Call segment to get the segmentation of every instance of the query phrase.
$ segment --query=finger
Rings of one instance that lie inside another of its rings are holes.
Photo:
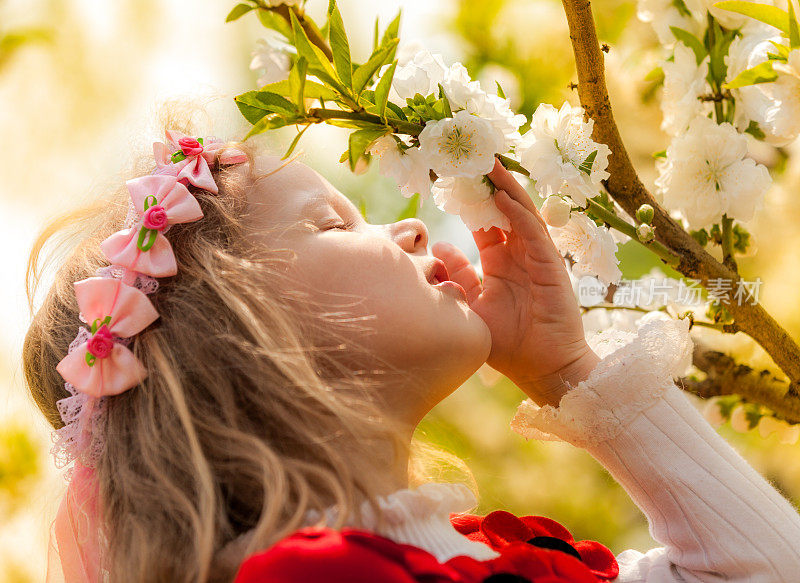
[[[499,190],[495,192],[495,202],[498,208],[510,221],[512,230],[517,236],[534,243],[535,245],[545,243],[553,245],[551,238],[545,223],[537,219],[537,217],[531,213],[519,202],[514,199],[504,190]]]
[[[472,303],[482,292],[482,284],[477,272],[463,252],[453,244],[443,241],[439,241],[432,246],[431,251],[434,256],[442,260],[447,268],[450,279],[463,287],[467,296],[468,303]]]
[[[504,190],[508,193],[510,197],[518,202],[525,208],[531,212],[546,230],[546,223],[530,196],[526,191],[506,168],[502,164],[498,159],[495,159],[495,166],[488,176],[497,189]]]
[[[499,228],[494,226],[487,230],[480,229],[471,232],[479,252],[481,252],[490,247],[505,242],[507,239],[505,232]]]

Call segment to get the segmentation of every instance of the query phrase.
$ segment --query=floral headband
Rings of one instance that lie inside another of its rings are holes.
[[[130,208],[124,229],[113,234],[101,243],[100,247],[111,265],[100,269],[95,276],[76,282],[74,286],[81,319],[88,327],[81,327],[67,354],[55,367],[65,381],[65,387],[72,396],[58,401],[57,405],[65,426],[56,432],[54,454],[62,466],[77,458],[86,466],[92,467],[103,446],[93,428],[102,409],[104,397],[120,394],[136,386],[146,378],[148,372],[128,347],[134,336],[155,321],[159,315],[147,296],[158,288],[157,278],[173,276],[178,272],[175,257],[165,233],[175,224],[193,222],[202,218],[203,214],[198,202],[188,189],[189,184],[217,195],[218,189],[212,173],[212,166],[245,163],[248,157],[240,150],[225,147],[223,142],[214,138],[193,138],[168,129],[165,143],[156,142],[153,146],[156,168],[153,174],[129,180]]]

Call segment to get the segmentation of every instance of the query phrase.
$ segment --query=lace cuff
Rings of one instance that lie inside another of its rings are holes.
[[[636,333],[608,330],[598,334],[590,344],[602,359],[586,379],[565,393],[557,407],[546,405],[540,408],[530,398],[521,403],[511,423],[511,429],[528,439],[563,440],[580,447],[614,438],[638,413],[655,403],[673,383],[672,379],[685,373],[691,361],[692,343],[688,332],[689,320],[674,320],[665,317],[646,321]]]

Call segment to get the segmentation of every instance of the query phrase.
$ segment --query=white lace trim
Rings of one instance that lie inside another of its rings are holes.
[[[612,330],[601,332],[592,340],[593,348],[603,358],[586,379],[565,393],[557,407],[546,405],[540,408],[530,398],[520,403],[510,428],[528,439],[563,440],[580,447],[614,438],[630,420],[661,397],[664,391],[672,385],[672,379],[683,374],[691,360],[692,342],[688,332],[689,321],[665,318],[646,321],[636,334]]]

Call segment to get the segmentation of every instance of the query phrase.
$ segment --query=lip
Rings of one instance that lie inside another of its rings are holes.
[[[448,293],[453,293],[461,297],[465,301],[467,301],[466,293],[463,287],[459,284],[453,281],[449,280],[435,284],[434,287],[438,288]]]
[[[450,281],[449,273],[443,261],[437,258],[431,263],[427,276],[428,282],[434,285],[447,281]]]

